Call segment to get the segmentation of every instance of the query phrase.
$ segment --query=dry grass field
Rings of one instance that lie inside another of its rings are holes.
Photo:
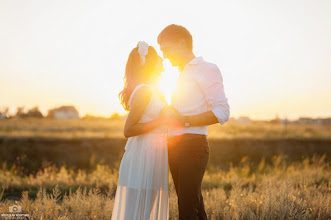
[[[239,165],[228,170],[207,171],[203,183],[203,192],[207,213],[210,219],[331,219],[331,163],[325,161],[325,157],[314,157],[295,163],[285,164],[282,157],[274,157],[272,165],[266,165],[262,159],[257,169],[252,170],[248,163],[243,160]],[[29,214],[32,219],[110,219],[118,175],[117,169],[112,169],[104,165],[97,165],[96,169],[88,173],[83,170],[73,171],[65,167],[58,168],[54,167],[47,167],[39,171],[36,175],[22,176],[15,175],[15,170],[0,169],[0,179],[2,188],[9,191],[22,190],[21,199],[16,201],[4,198],[0,204],[0,213],[8,213],[8,206],[15,204],[20,205],[25,213]],[[173,185],[170,177],[170,219],[178,219],[177,203]]]
[[[327,145],[331,135],[330,126],[302,125],[287,125],[263,123],[242,124],[231,122],[223,126],[210,126],[209,131],[212,148],[210,161],[203,182],[203,193],[208,219],[331,219],[331,155]],[[122,135],[123,121],[105,120],[72,120],[28,119],[22,120],[13,119],[0,121],[0,134],[3,138],[0,143],[0,154],[4,155],[0,162],[0,214],[9,213],[9,207],[15,204],[21,206],[24,214],[29,214],[30,219],[110,219],[118,176],[118,167],[123,150],[112,150],[112,148],[122,149],[125,142]],[[171,177],[169,173],[170,193],[170,219],[178,219],[177,202]],[[61,165],[51,162],[58,159],[58,155],[63,155],[68,162],[79,159],[88,161],[88,169],[80,167],[81,163],[77,163],[73,166]],[[91,153],[85,149],[93,150],[98,149],[101,155],[106,152],[113,162],[97,160],[98,156],[82,158]],[[294,158],[294,154],[299,154],[306,141],[310,143],[303,149],[310,151],[303,157]],[[270,148],[274,149],[255,157],[257,149]],[[33,172],[23,169],[36,162]],[[297,144],[292,151],[286,151],[293,143]],[[226,159],[227,156],[231,158],[222,163],[217,158]],[[102,138],[94,143],[87,140]],[[48,158],[40,166],[43,157]],[[86,141],[76,141],[86,137]],[[244,148],[252,148],[251,152]],[[107,151],[101,150],[108,147]],[[323,148],[319,147],[323,143]],[[231,162],[236,159],[236,163]],[[42,152],[43,147],[46,151]]]
[[[25,137],[50,137],[73,138],[85,137],[84,138],[100,137],[104,138],[123,137],[124,120],[96,119],[63,120],[47,119],[32,119],[34,118],[20,119],[12,118],[12,119],[0,121],[0,136]],[[247,124],[241,124],[234,121],[230,121],[221,127],[219,124],[209,126],[208,131],[210,138],[235,139],[236,138],[320,138],[322,139],[331,138],[331,125],[327,125],[323,126],[319,125],[308,125],[290,124],[286,125],[277,123],[259,122],[254,122]]]

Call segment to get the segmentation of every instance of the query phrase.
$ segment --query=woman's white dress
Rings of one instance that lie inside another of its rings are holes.
[[[119,178],[114,203],[112,215],[112,220],[167,220],[169,215],[168,191],[168,156],[166,138],[166,127],[160,127],[153,130],[148,133],[128,138],[125,148],[125,152],[122,159],[119,170]],[[132,93],[128,104],[131,105],[131,100],[135,92],[142,86],[149,86],[153,91],[150,101],[145,110],[139,122],[140,123],[148,122],[158,117],[164,104],[157,94],[155,88],[146,84],[141,84],[136,87]]]

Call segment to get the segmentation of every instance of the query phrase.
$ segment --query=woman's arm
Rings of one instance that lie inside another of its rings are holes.
[[[126,138],[143,134],[147,133],[152,130],[163,124],[164,120],[161,116],[151,121],[144,123],[138,123],[142,115],[150,100],[152,95],[152,91],[149,87],[143,86],[136,91],[132,98],[131,106],[124,128],[124,135]]]

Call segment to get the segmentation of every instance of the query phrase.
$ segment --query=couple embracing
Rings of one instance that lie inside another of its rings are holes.
[[[172,102],[169,106],[158,88],[158,81],[164,69],[162,64],[163,60],[156,52],[154,48],[141,40],[131,52],[127,61],[125,72],[125,85],[119,95],[122,105],[129,113],[125,123],[124,135],[128,138],[119,170],[119,176],[112,214],[112,220],[169,220],[169,182],[168,177],[169,167],[178,199],[179,219],[207,219],[201,189],[201,184],[209,158],[209,145],[206,137],[208,125],[218,123],[223,124],[229,120],[229,105],[224,91],[222,75],[217,65],[207,62],[201,57],[196,57],[193,52],[192,35],[185,27],[173,24],[163,29],[158,37],[158,43],[165,59],[169,59],[173,66],[178,67],[180,72],[175,91],[172,96]]]

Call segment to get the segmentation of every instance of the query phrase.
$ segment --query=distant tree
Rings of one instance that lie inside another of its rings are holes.
[[[55,109],[52,109],[48,110],[48,113],[46,117],[49,118],[54,118],[54,115]]]
[[[25,115],[24,111],[25,107],[23,106],[19,107],[17,107],[16,113],[15,117],[21,118],[25,117]]]
[[[28,111],[27,116],[28,117],[43,118],[43,116],[41,112],[40,113],[39,108],[40,107],[36,106],[32,108]]]
[[[122,118],[119,113],[116,112],[112,114],[111,115],[109,119],[112,120],[118,120],[122,119]]]
[[[274,119],[273,119],[268,122],[275,124],[279,123],[280,119],[278,115],[279,114],[276,114]]]
[[[81,118],[84,119],[94,119],[94,116],[87,113]]]
[[[0,111],[0,118],[9,118],[10,117],[9,112],[9,107],[5,107],[1,110]]]
[[[8,114],[9,110],[9,107],[4,107],[3,113],[4,113]]]
[[[102,116],[97,116],[86,113],[82,118],[83,119],[88,119],[92,120],[93,119],[106,119],[106,117]]]

